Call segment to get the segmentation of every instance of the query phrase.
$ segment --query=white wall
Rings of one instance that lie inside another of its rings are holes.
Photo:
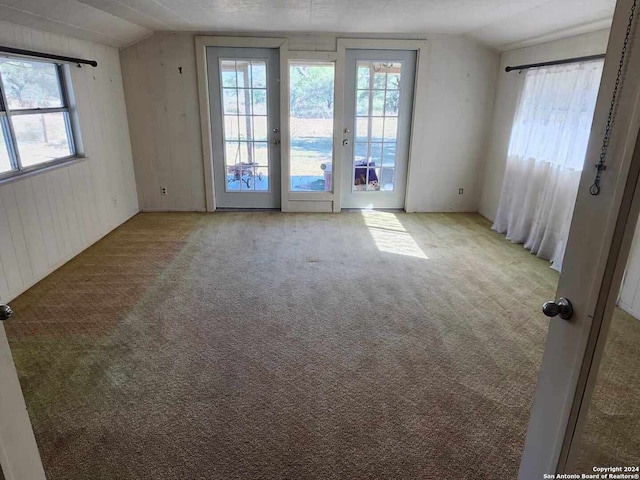
[[[430,41],[428,73],[427,81],[417,87],[427,91],[428,120],[421,135],[427,138],[428,150],[424,152],[414,152],[409,181],[410,194],[407,206],[407,211],[448,212],[477,212],[479,204],[486,140],[489,135],[499,59],[498,54],[479,45],[464,37],[449,35],[428,36]],[[459,188],[463,188],[463,195],[458,194]]]
[[[502,54],[500,63],[489,147],[487,149],[479,210],[482,215],[493,221],[496,215],[503,180],[511,128],[523,83],[524,76],[515,71],[508,73],[503,70],[508,65],[518,65],[605,53],[607,46],[609,31],[605,30],[521,49],[510,51]]]
[[[194,35],[163,33],[157,34],[121,51],[121,58],[140,205],[142,210],[205,210],[204,176],[201,145],[195,58]],[[422,133],[431,147],[426,151],[413,153],[407,211],[478,211],[485,144],[489,131],[499,55],[465,37],[452,35],[426,35],[429,42],[427,78],[417,87],[427,92],[428,120]],[[288,35],[290,50],[318,50],[335,51],[337,37],[353,35]],[[162,185],[168,188],[168,196],[160,195]],[[464,195],[458,195],[459,187],[464,188]]]
[[[118,50],[113,48],[0,22],[0,45],[78,57],[96,59],[98,67],[71,68],[73,85],[78,107],[82,138],[88,158],[72,164],[0,184],[0,301],[6,302],[12,299],[126,220],[138,211],[138,206]]]
[[[194,36],[190,34],[156,34],[120,52],[137,185],[140,207],[144,211],[205,211],[204,169],[203,165],[196,68]],[[167,187],[167,196],[161,196],[161,187]]]

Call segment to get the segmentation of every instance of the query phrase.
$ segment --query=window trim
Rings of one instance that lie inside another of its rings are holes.
[[[77,160],[86,158],[82,146],[79,123],[73,90],[71,84],[71,77],[69,65],[53,61],[29,57],[19,57],[31,62],[47,63],[55,66],[61,97],[62,107],[22,109],[10,109],[0,72],[0,119],[6,117],[6,130],[8,134],[5,138],[12,170],[0,173],[0,183],[42,170],[47,170]],[[71,155],[57,158],[30,166],[23,166],[20,154],[18,142],[13,123],[12,117],[17,116],[41,114],[47,113],[66,113],[65,120]],[[0,59],[9,58],[18,58],[0,53]],[[0,125],[0,131],[4,129]]]

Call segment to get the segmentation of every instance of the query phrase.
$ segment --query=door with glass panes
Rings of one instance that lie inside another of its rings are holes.
[[[207,47],[207,58],[212,134],[214,184],[216,208],[279,208],[281,200],[280,191],[280,141],[279,49],[266,48]]]
[[[347,49],[346,54],[345,77],[345,104],[344,121],[342,187],[342,208],[404,208],[409,154],[410,133],[415,75],[416,52],[400,50],[367,50]]]

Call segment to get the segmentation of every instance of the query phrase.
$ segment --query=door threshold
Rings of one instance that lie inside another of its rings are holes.
[[[404,208],[341,208],[341,211],[352,212],[359,212],[374,211],[385,212],[396,213],[400,212],[401,213],[405,212]]]
[[[216,212],[222,212],[220,213],[227,212],[279,212],[282,210],[279,208],[254,208],[232,207],[223,207],[221,208],[216,208]]]

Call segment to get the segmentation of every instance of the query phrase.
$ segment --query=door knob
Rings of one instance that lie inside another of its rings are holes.
[[[553,317],[558,316],[565,320],[569,320],[572,316],[573,312],[573,308],[571,303],[568,299],[564,298],[560,298],[555,302],[545,302],[543,305],[542,310],[545,315],[549,317]]]
[[[12,316],[13,312],[9,305],[2,304],[1,306],[0,304],[0,321],[4,321],[9,319]]]

